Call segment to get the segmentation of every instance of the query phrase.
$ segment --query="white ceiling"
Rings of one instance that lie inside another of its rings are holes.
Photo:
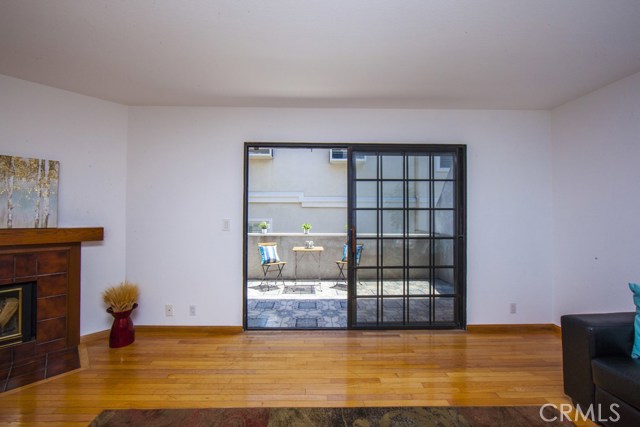
[[[0,0],[0,74],[11,76],[129,105],[442,108],[549,109],[614,81],[640,71],[640,0],[127,0]]]

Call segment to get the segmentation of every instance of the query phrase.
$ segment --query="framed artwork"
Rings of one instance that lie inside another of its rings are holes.
[[[14,156],[0,155],[0,228],[57,228],[58,188],[60,166],[59,161],[18,157]]]

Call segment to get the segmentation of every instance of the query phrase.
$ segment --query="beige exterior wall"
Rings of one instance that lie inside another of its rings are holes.
[[[318,233],[345,233],[347,221],[346,209],[347,205],[347,163],[329,163],[329,149],[309,149],[275,148],[272,159],[251,159],[249,163],[249,219],[272,220],[272,228],[268,231],[276,233],[286,233],[301,232],[301,225],[306,222],[313,225],[312,231]]]
[[[271,225],[268,235],[249,234],[248,278],[253,279],[262,278],[257,250],[257,242],[276,241],[281,259],[290,263],[283,272],[284,278],[293,279],[295,255],[291,248],[303,245],[306,240],[314,240],[315,244],[324,247],[320,269],[323,275],[333,276],[337,273],[335,261],[341,258],[343,244],[346,240],[347,210],[347,162],[333,163],[329,161],[330,149],[273,148],[273,158],[250,158],[249,177],[249,220],[267,220]],[[408,184],[409,206],[419,208],[428,207],[430,197],[435,207],[453,208],[453,184],[437,181],[432,184],[434,194],[430,196],[431,186],[426,182],[412,182]],[[415,236],[434,235],[452,237],[454,232],[453,216],[450,211],[440,211],[433,213],[434,230],[430,230],[429,211],[411,211],[409,217],[409,233]],[[382,195],[384,207],[402,207],[404,199],[404,183],[383,182]],[[381,220],[385,236],[402,235],[404,220],[402,211],[385,211]],[[377,184],[373,182],[358,182],[358,207],[376,207]],[[429,178],[430,158],[425,156],[409,157],[408,174],[411,178],[423,179]],[[376,211],[358,211],[355,224],[359,234],[376,235]],[[409,260],[409,265],[428,265],[430,258],[429,241],[416,239],[411,241],[413,259]],[[400,240],[386,240],[385,244],[383,265],[402,266],[402,245]],[[453,263],[453,240],[437,241],[434,252],[436,265],[449,265]],[[396,179],[403,178],[402,157],[388,157],[383,160],[382,177]],[[369,155],[356,162],[356,173],[359,178],[377,178],[377,160]],[[310,279],[318,276],[316,264],[306,260],[298,265],[298,278]],[[434,177],[438,179],[452,179],[452,169],[440,167],[439,157],[434,163]],[[370,246],[363,252],[362,265],[376,266],[376,248]],[[436,269],[436,277],[453,283],[453,269]],[[311,236],[301,234],[301,223],[311,223],[313,227]],[[387,270],[388,278],[402,278],[402,270]],[[375,271],[363,270],[360,279],[375,279]],[[430,273],[426,270],[414,270],[420,279],[426,279]]]
[[[302,223],[312,223],[314,233],[345,233],[347,223],[347,162],[329,162],[330,149],[273,148],[273,158],[249,158],[249,220],[264,220],[271,224],[270,232],[279,233],[300,232]],[[427,182],[409,183],[409,204],[413,207],[428,207],[430,197],[437,207],[452,207],[452,183],[434,182],[433,195]],[[383,207],[402,207],[404,195],[402,182],[385,182],[383,186]],[[360,207],[376,207],[377,188],[375,182],[361,182],[357,186],[358,199],[356,204]],[[428,178],[430,157],[416,156],[409,159],[409,177],[421,179]],[[402,157],[385,157],[381,173],[384,178],[402,178],[403,170]],[[356,175],[361,178],[376,178],[376,159],[369,156],[356,162]],[[429,218],[425,212],[412,212],[408,232],[429,232]],[[402,216],[401,212],[389,212],[382,221],[386,232],[401,232]],[[374,216],[372,212],[360,215],[356,224],[361,232],[376,232]],[[451,178],[451,169],[438,167],[441,162],[436,158],[434,174],[436,179]],[[436,234],[447,234],[451,227],[440,227],[447,220],[445,214],[436,217]]]

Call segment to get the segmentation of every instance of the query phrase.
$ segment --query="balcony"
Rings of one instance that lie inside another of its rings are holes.
[[[247,300],[248,326],[252,328],[347,328],[347,281],[338,279],[339,271],[336,261],[341,260],[346,233],[271,233],[267,234],[249,233],[248,238],[248,277]],[[408,292],[413,296],[441,294],[451,294],[453,290],[452,280],[445,271],[432,281],[427,277],[414,277],[405,282],[402,268],[396,270],[387,270],[383,294],[389,298],[385,309],[389,317],[402,316],[402,294]],[[275,275],[270,274],[268,281],[261,284],[263,275],[260,263],[258,243],[276,242],[279,258],[287,263],[283,270],[283,281],[274,282]],[[378,295],[377,269],[359,269],[356,286],[358,295]],[[396,241],[392,238],[385,241],[387,255],[383,257],[388,265],[401,265],[402,250],[394,246],[403,244],[401,240]],[[318,254],[298,254],[296,275],[296,254],[292,248],[303,246],[311,239],[316,247],[323,246],[323,251]],[[376,248],[367,249],[365,240],[360,266],[376,266]],[[412,251],[419,257],[428,259],[428,249],[429,241],[416,239]],[[439,301],[436,297],[435,302],[442,316],[448,316],[453,310],[446,301]],[[359,306],[358,311],[365,317],[369,310],[374,319],[376,307]],[[424,303],[425,307],[414,307],[428,313],[429,299],[417,300],[416,304]],[[424,269],[419,269],[421,273],[428,274]]]

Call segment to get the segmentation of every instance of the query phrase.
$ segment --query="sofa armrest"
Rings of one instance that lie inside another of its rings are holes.
[[[584,408],[594,403],[595,388],[592,374],[591,359],[602,356],[630,356],[633,343],[635,313],[578,314],[561,316],[564,391],[574,402]]]

